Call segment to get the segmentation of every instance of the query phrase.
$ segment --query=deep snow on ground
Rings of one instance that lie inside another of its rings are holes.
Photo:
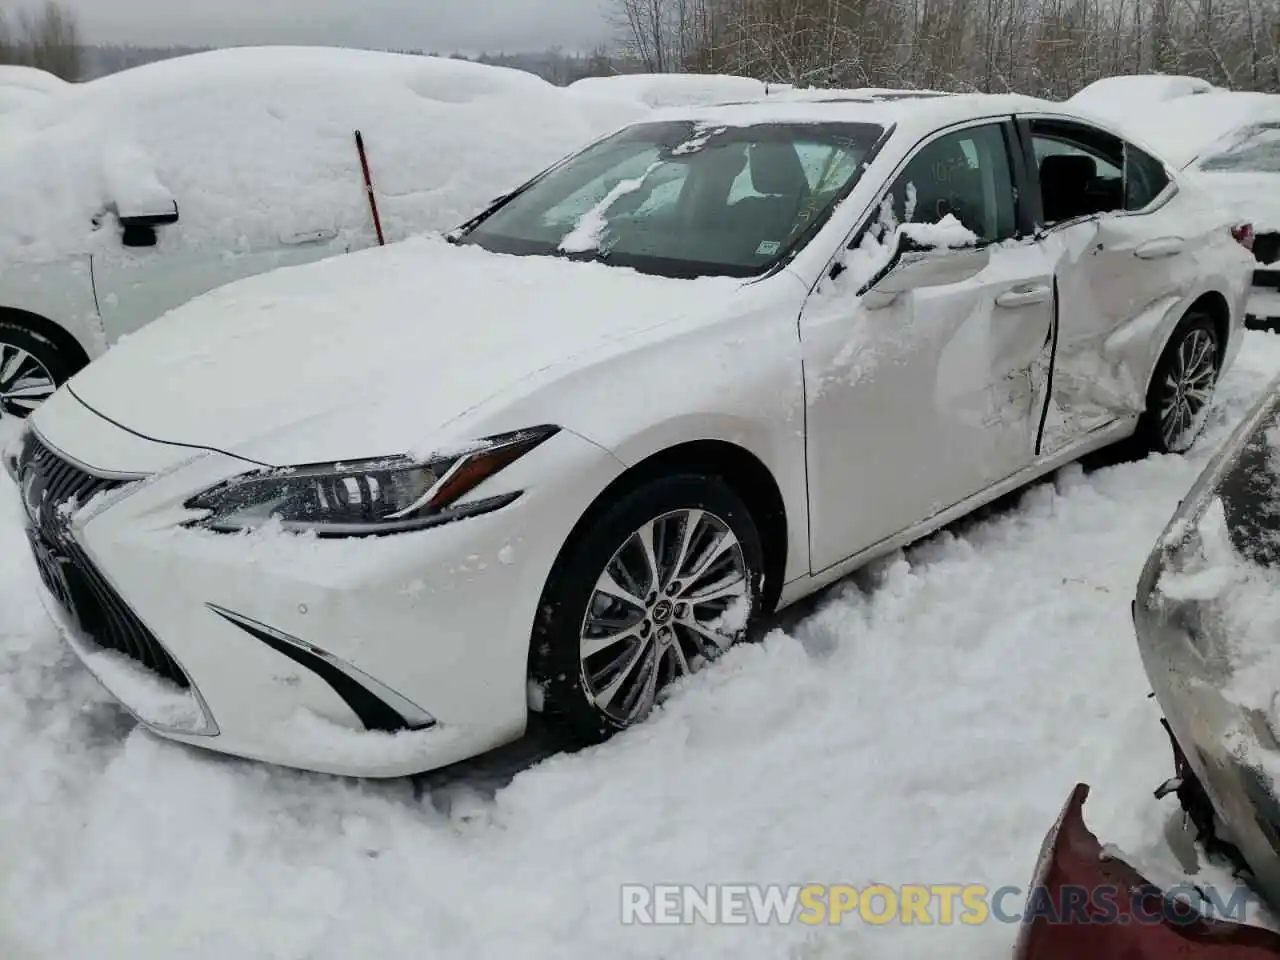
[[[1237,366],[1225,380],[1207,435],[1189,458],[1163,457],[1086,473],[1074,466],[1024,493],[1017,505],[933,538],[838,588],[807,616],[695,678],[649,723],[599,748],[546,760],[494,789],[482,763],[416,797],[409,783],[361,784],[231,761],[161,741],[132,726],[59,643],[39,608],[12,485],[0,480],[0,808],[0,957],[288,960],[385,956],[448,958],[919,958],[1003,956],[1017,930],[994,922],[981,927],[619,926],[623,882],[1026,883],[1045,832],[1077,779],[1094,784],[1086,818],[1097,835],[1163,870],[1173,862],[1161,833],[1177,802],[1150,794],[1171,772],[1170,752],[1132,638],[1128,604],[1144,557],[1208,457],[1280,365],[1280,338],[1250,332]]]

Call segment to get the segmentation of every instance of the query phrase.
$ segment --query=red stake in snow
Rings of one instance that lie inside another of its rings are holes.
[[[361,133],[358,129],[355,133],[355,140],[361,163],[368,198],[379,245],[385,245],[385,242],[379,215],[363,138]]]

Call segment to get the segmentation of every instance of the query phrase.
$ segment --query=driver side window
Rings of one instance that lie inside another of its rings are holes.
[[[977,236],[980,242],[996,242],[1014,237],[1016,233],[1015,195],[1004,131],[1000,123],[992,123],[968,128],[941,136],[921,148],[894,182],[885,200],[890,204],[893,222],[936,223],[951,214]]]

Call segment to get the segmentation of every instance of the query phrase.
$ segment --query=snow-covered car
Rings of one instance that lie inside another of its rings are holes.
[[[1196,180],[1221,206],[1253,224],[1252,248],[1257,262],[1253,289],[1247,310],[1249,326],[1267,330],[1280,327],[1280,96],[1253,92],[1211,91],[1203,95],[1174,98],[1131,113],[1118,128],[1153,145],[1167,161],[1181,168],[1184,178]]]
[[[674,107],[706,106],[729,101],[754,100],[760,97],[792,89],[790,84],[774,83],[733,75],[662,73],[658,74],[630,74],[583,78],[569,85],[567,89],[572,94],[608,101],[630,100],[654,109]]]
[[[43,101],[4,118],[0,173],[0,415],[23,416],[78,369],[170,308],[234,279],[374,245],[378,239],[354,133],[362,132],[384,237],[389,241],[424,231],[451,229],[479,208],[584,144],[645,114],[637,105],[592,103],[521,71],[440,58],[324,48],[261,47],[214,51],[159,62],[37,95],[51,84],[35,71],[9,71],[1,79]]]
[[[128,339],[72,379],[32,416],[5,460],[20,489],[49,615],[102,683],[154,730],[180,741],[271,762],[339,773],[386,777],[441,766],[520,737],[533,709],[572,740],[591,742],[642,720],[676,680],[718,657],[775,610],[1088,452],[1126,440],[1166,453],[1188,450],[1203,425],[1217,377],[1236,357],[1251,260],[1223,217],[1146,150],[1047,102],[1014,96],[917,96],[899,92],[701,108],[632,125],[556,165],[452,232],[244,280],[194,301]],[[1076,145],[1082,155],[1030,163],[1040,138]],[[1094,176],[1094,158],[1126,173],[1114,182]]]
[[[1280,647],[1280,426],[1280,379],[1276,379],[1213,458],[1175,512],[1144,564],[1132,609],[1138,648],[1173,747],[1173,777],[1155,791],[1157,797],[1175,794],[1203,853],[1223,859],[1274,917],[1280,913]],[[1084,826],[1081,810],[1089,788],[1081,783],[1072,794],[1057,825],[1049,832],[1032,884],[1050,892],[1049,909],[1023,927],[1019,960],[1052,960],[1078,956],[1244,960],[1280,957],[1280,935],[1255,923],[1217,916],[1231,891],[1219,890],[1204,899],[1185,887],[1191,906],[1175,906],[1172,893],[1142,877],[1124,860],[1103,863],[1100,843]],[[1127,889],[1144,893],[1121,905],[1136,921],[1062,923],[1062,896],[1069,885],[1086,892]]]
[[[43,106],[49,97],[61,94],[71,87],[69,83],[46,71],[26,66],[0,65],[0,122],[9,114],[16,114],[37,106]]]
[[[1103,77],[1085,86],[1064,102],[1072,109],[1123,123],[1153,106],[1184,98],[1218,92],[1222,89],[1201,78],[1178,75],[1154,74],[1134,74]]]

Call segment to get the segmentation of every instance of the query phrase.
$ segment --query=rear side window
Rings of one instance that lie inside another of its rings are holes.
[[[1032,120],[1029,126],[1038,170],[1044,220],[1049,225],[1124,210],[1124,143],[1118,137],[1083,123],[1051,120]]]
[[[1170,181],[1167,171],[1160,161],[1131,144],[1126,143],[1126,159],[1124,180],[1125,192],[1125,211],[1137,211],[1146,208],[1164,191]]]
[[[1081,122],[1046,120],[1030,121],[1033,148],[1039,173],[1044,220],[1048,225],[1101,214],[1140,211],[1150,206],[1169,184],[1170,178],[1162,162],[1111,133]]]

